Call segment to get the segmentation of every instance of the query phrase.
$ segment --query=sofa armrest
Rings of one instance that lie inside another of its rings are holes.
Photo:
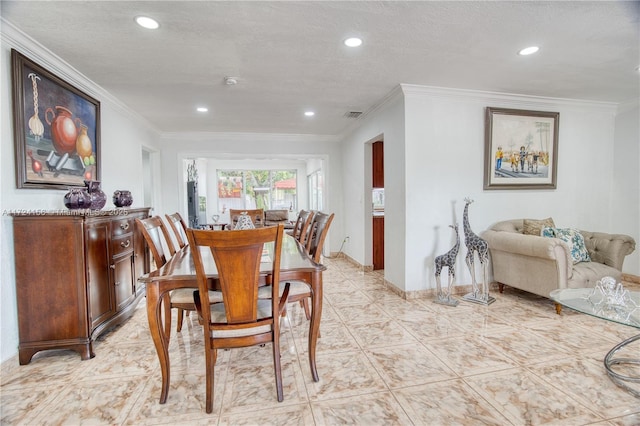
[[[490,251],[495,250],[523,256],[535,257],[543,259],[553,260],[557,262],[559,268],[563,268],[566,272],[566,277],[572,277],[573,265],[568,245],[560,239],[543,237],[532,235],[525,235],[518,233],[487,230],[480,235],[487,243]]]
[[[615,268],[621,272],[625,257],[633,252],[636,244],[634,239],[630,236],[619,234],[612,234],[597,232],[592,232],[579,230],[583,237],[588,251],[592,261],[598,262]]]

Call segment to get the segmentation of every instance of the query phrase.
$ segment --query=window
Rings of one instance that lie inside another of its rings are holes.
[[[217,176],[218,194],[218,210],[223,212],[229,209],[280,209],[297,210],[297,195],[296,191],[297,179],[297,174],[295,170],[218,170]]]
[[[308,176],[309,196],[310,205],[310,209],[315,210],[321,211],[323,208],[323,174],[321,170],[317,170],[319,171],[314,172]]]

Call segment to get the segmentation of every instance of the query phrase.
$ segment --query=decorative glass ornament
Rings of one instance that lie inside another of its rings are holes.
[[[254,229],[255,227],[253,222],[247,212],[243,212],[239,215],[238,220],[236,225],[234,228],[235,230],[239,230]]]

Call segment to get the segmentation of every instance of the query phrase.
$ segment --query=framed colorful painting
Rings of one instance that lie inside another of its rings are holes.
[[[12,48],[12,56],[13,99],[16,182],[18,188],[64,189],[73,186],[84,186],[84,180],[100,180],[100,105],[98,101],[45,69]]]
[[[507,189],[556,189],[557,179],[559,113],[487,107],[485,123],[485,167],[484,190]]]

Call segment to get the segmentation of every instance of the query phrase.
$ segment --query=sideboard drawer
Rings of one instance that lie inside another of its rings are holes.
[[[114,258],[133,251],[133,234],[129,233],[119,237],[111,239],[111,254],[112,258]]]
[[[135,223],[133,218],[123,217],[122,219],[118,219],[112,222],[112,237],[117,237],[121,235],[133,232],[134,227]]]

